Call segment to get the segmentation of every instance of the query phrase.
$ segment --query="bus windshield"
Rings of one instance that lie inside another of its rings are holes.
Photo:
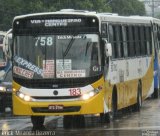
[[[75,35],[45,35],[27,36],[29,35],[23,36],[16,36],[14,40],[14,45],[15,43],[14,50],[15,54],[18,54],[14,58],[13,68],[14,76],[18,76],[20,78],[42,79],[45,78],[78,78],[95,76],[100,74],[101,72],[100,46],[98,34],[77,34]]]

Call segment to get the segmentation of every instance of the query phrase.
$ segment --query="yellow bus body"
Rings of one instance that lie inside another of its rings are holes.
[[[117,105],[119,110],[120,109],[130,106],[136,103],[137,101],[137,89],[139,80],[141,80],[142,86],[142,97],[143,101],[146,98],[149,91],[153,83],[153,58],[150,63],[150,65],[145,76],[140,79],[136,79],[129,81],[121,82],[115,85],[111,85],[109,81],[104,81],[104,77],[103,77],[99,80],[93,84],[90,84],[94,87],[92,88],[97,88],[98,86],[102,86],[102,90],[99,93],[88,100],[70,101],[64,102],[66,101],[54,102],[27,102],[23,100],[16,96],[16,91],[17,91],[22,87],[15,82],[13,82],[14,93],[13,91],[13,109],[14,115],[69,115],[88,114],[94,114],[106,112],[104,108],[106,103],[107,108],[111,111],[111,105],[112,99],[113,87],[116,86],[117,90],[117,95],[118,100]],[[73,106],[79,106],[81,107],[79,111],[75,112],[55,112],[49,113],[45,112],[41,113],[42,112],[37,113],[33,112],[31,108],[34,107],[40,107],[38,108],[44,107],[48,108],[49,105],[63,105],[64,107]]]
[[[78,101],[56,102],[26,102],[15,95],[16,91],[13,94],[13,110],[15,115],[68,115],[85,114],[92,114],[101,113],[103,112],[104,98],[104,86],[103,89],[96,95],[91,98],[91,99],[83,101]],[[62,112],[54,113],[34,113],[31,108],[32,107],[44,107],[48,108],[49,105],[63,105],[64,107],[73,106],[79,106],[81,107],[79,111],[77,112],[68,112],[60,113]],[[96,82],[92,85],[95,88],[99,86],[97,85],[101,85],[104,84],[104,80],[102,77],[100,80]],[[13,85],[15,89],[16,90],[17,90],[21,87],[19,85],[14,82]]]

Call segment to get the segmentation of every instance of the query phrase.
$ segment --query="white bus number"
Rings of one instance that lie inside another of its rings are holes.
[[[38,46],[40,43],[40,46],[45,46],[45,45],[49,46],[53,45],[53,38],[51,37],[37,37],[36,39],[35,46]]]

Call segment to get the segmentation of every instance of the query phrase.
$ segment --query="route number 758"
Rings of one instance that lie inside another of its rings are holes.
[[[51,37],[37,37],[35,42],[35,46],[41,45],[39,46],[45,46],[45,45],[49,46],[53,45],[53,38]]]

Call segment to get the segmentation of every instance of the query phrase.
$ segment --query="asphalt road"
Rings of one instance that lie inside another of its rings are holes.
[[[47,117],[45,120],[45,130],[40,130],[32,131],[32,125],[29,117],[17,117],[13,116],[9,113],[5,114],[1,114],[0,121],[0,130],[0,135],[46,135],[67,136],[119,136],[160,136],[160,99],[152,100],[154,99],[150,99],[143,102],[143,105],[140,112],[133,112],[129,109],[122,111],[119,112],[119,116],[116,120],[112,121],[109,123],[101,123],[99,117],[92,116],[86,116],[85,119],[85,127],[83,128],[78,128],[74,127],[69,129],[64,129],[63,126],[63,118],[61,117]]]

